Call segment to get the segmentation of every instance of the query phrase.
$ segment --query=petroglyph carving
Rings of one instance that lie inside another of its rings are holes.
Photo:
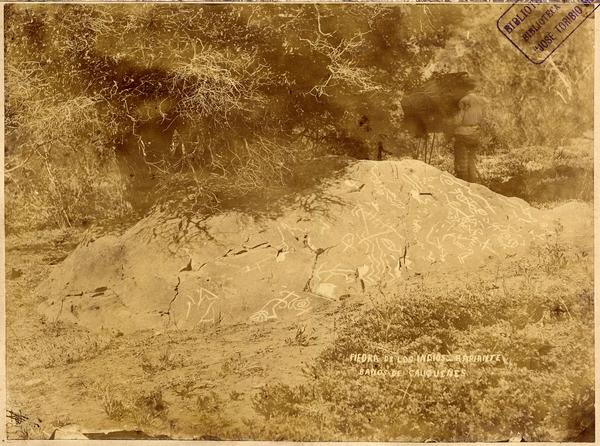
[[[330,268],[326,268],[326,262],[322,262],[315,271],[315,275],[320,283],[325,282],[329,280],[334,277],[342,277],[346,283],[349,283],[355,281],[357,277],[357,273],[356,270],[349,268],[344,268],[338,263],[334,266]]]
[[[195,296],[187,296],[187,310],[185,320],[188,320],[192,312],[197,312],[202,314],[198,320],[198,323],[214,322],[216,317],[214,309],[215,303],[219,300],[219,296],[212,292],[201,287],[194,292]]]
[[[300,296],[295,292],[283,290],[279,293],[284,297],[269,300],[262,308],[250,316],[249,320],[253,322],[263,322],[279,318],[278,311],[284,310],[288,310],[296,312],[296,316],[302,315],[311,309],[311,303],[307,293]]]

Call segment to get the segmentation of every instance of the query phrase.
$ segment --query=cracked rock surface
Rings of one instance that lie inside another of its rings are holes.
[[[324,185],[319,191],[301,197],[279,217],[258,218],[234,211],[192,222],[155,215],[142,220],[120,237],[103,237],[72,252],[37,289],[47,299],[39,309],[50,320],[68,320],[95,330],[107,329],[128,332],[141,329],[191,329],[201,324],[263,323],[275,319],[296,317],[348,294],[360,294],[370,287],[405,280],[408,276],[438,270],[474,268],[494,259],[511,258],[543,240],[555,230],[557,218],[572,232],[578,232],[567,219],[574,209],[541,211],[519,199],[503,197],[480,185],[467,183],[424,163],[414,160],[396,161],[358,161],[348,167],[340,177]]]

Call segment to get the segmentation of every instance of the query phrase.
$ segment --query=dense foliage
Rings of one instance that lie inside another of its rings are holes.
[[[558,144],[592,127],[591,25],[578,30],[579,39],[566,42],[544,66],[531,65],[495,31],[495,20],[504,7],[481,5],[455,7],[451,5],[149,5],[98,5],[9,5],[5,15],[6,146],[7,220],[11,227],[67,226],[143,212],[156,203],[172,207],[174,212],[204,212],[222,209],[228,199],[284,186],[295,174],[298,163],[327,153],[372,159],[380,148],[402,155],[411,155],[415,142],[402,132],[400,101],[403,93],[436,73],[467,70],[481,80],[480,90],[491,103],[486,129],[486,152],[518,150],[522,146]]]

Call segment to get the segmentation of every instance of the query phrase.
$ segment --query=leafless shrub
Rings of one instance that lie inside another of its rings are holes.
[[[317,339],[316,336],[309,335],[306,331],[306,326],[302,325],[295,326],[295,333],[293,337],[289,337],[285,339],[285,343],[290,346],[300,346],[304,347],[308,346]]]
[[[173,91],[180,99],[176,108],[181,117],[192,120],[212,116],[218,119],[227,119],[232,112],[250,112],[252,108],[265,103],[266,99],[261,95],[259,88],[268,81],[269,72],[266,66],[257,62],[256,56],[252,54],[237,54],[235,57],[203,46],[199,52],[194,44],[194,53],[192,59],[179,62],[173,67],[170,77]]]
[[[122,400],[116,396],[114,392],[110,386],[106,385],[102,394],[101,402],[103,409],[109,418],[118,421],[122,419],[126,415],[127,411],[126,406]]]
[[[259,137],[252,140],[244,139],[235,143],[224,141],[218,151],[217,141],[205,141],[204,145],[192,147],[174,161],[160,163],[159,186],[160,207],[175,215],[181,215],[181,212],[196,212],[213,213],[223,209],[224,202],[242,199],[250,194],[283,188],[292,174],[294,164],[305,155],[293,145],[271,139]],[[199,151],[209,152],[208,161],[205,165],[199,165],[196,158]]]
[[[118,176],[114,154],[109,148],[112,135],[116,134],[118,125],[104,109],[104,99],[100,94],[66,96],[55,90],[48,80],[43,78],[43,66],[30,62],[7,64],[7,152],[5,171],[8,201],[7,212],[7,222],[14,227],[40,224],[49,220],[59,227],[70,226],[77,220],[98,211],[97,207],[105,208],[106,214],[126,212],[128,207],[122,196],[124,186]]]
[[[351,89],[356,92],[361,93],[374,92],[382,89],[382,86],[374,81],[370,72],[366,69],[358,66],[352,58],[365,44],[365,38],[366,32],[359,32],[350,38],[344,38],[334,41],[334,33],[327,33],[323,31],[321,24],[321,15],[318,6],[315,5],[317,24],[316,38],[311,39],[305,38],[300,39],[308,44],[312,50],[325,56],[329,61],[327,68],[330,74],[325,81],[314,86],[309,92],[317,97],[328,95],[327,88],[336,85]]]

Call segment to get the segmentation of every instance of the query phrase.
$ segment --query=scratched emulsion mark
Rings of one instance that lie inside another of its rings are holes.
[[[536,2],[516,2],[501,15],[497,22],[497,28],[528,60],[536,64],[542,64],[555,51],[577,30],[600,4],[591,0],[582,0],[582,2],[557,4]]]

